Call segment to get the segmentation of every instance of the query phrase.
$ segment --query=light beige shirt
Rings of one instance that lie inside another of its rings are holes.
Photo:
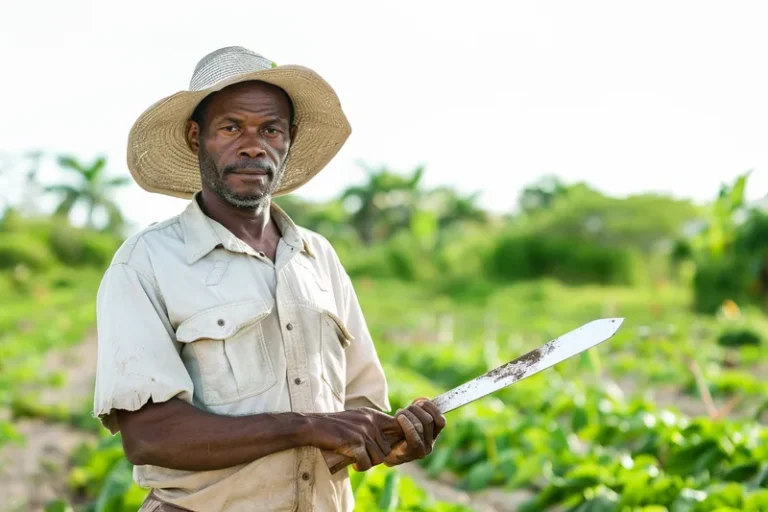
[[[99,287],[97,304],[98,360],[93,412],[114,435],[118,430],[114,409],[137,410],[149,400],[164,402],[175,396],[211,413],[236,416],[273,412],[329,413],[364,406],[390,411],[386,380],[350,279],[329,242],[320,235],[296,226],[275,204],[271,212],[282,234],[274,263],[205,215],[194,199],[183,213],[129,238],[117,252]],[[284,511],[350,511],[354,503],[347,470],[331,475],[318,448],[304,447],[279,452],[246,464],[222,470],[197,472],[175,470],[146,465],[134,467],[134,479],[140,486],[154,489],[158,498],[197,512]]]

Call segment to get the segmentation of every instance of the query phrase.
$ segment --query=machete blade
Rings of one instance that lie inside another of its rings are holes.
[[[532,351],[436,397],[433,401],[444,414],[535,374],[599,344],[613,336],[622,324],[624,318],[605,318],[592,321],[551,341]]]

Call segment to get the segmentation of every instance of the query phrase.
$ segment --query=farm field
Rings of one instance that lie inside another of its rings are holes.
[[[486,510],[660,511],[768,511],[768,363],[758,344],[739,332],[767,334],[768,325],[761,312],[726,307],[718,317],[691,314],[689,291],[674,287],[567,286],[548,279],[494,288],[488,295],[459,297],[439,294],[430,287],[394,281],[360,278],[355,283],[389,380],[392,405],[397,409],[419,396],[434,396],[591,320],[614,315],[627,318],[617,335],[593,350],[447,415],[448,423],[432,454],[413,471],[397,471],[382,467],[352,476],[359,510],[435,511]],[[110,437],[89,417],[91,376],[93,305],[99,273],[85,270],[75,276],[58,273],[38,277],[38,283],[22,293],[5,295],[0,321],[0,406],[0,454],[24,454],[24,429],[53,429],[60,434],[51,443],[60,446],[52,461],[41,460],[34,479],[27,479],[15,503],[4,502],[5,510],[94,511],[135,511],[146,493],[131,482],[131,467],[122,455],[119,437]],[[426,490],[435,486],[455,491],[453,502],[439,501]],[[36,484],[47,494],[31,504],[23,493]]]

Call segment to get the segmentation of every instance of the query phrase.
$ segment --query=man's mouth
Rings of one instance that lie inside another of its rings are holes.
[[[268,173],[268,172],[264,170],[244,169],[238,169],[232,172],[235,174],[260,176],[269,174]]]
[[[250,179],[265,178],[269,177],[269,172],[263,170],[251,169],[238,169],[230,173],[240,177],[244,179]]]

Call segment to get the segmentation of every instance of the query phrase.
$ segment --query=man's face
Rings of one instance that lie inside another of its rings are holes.
[[[254,209],[267,204],[282,179],[284,164],[291,141],[290,103],[285,93],[278,88],[262,82],[245,82],[228,87],[214,94],[203,107],[198,122],[190,122],[187,134],[190,147],[197,152],[201,171],[202,185],[236,208]]]

